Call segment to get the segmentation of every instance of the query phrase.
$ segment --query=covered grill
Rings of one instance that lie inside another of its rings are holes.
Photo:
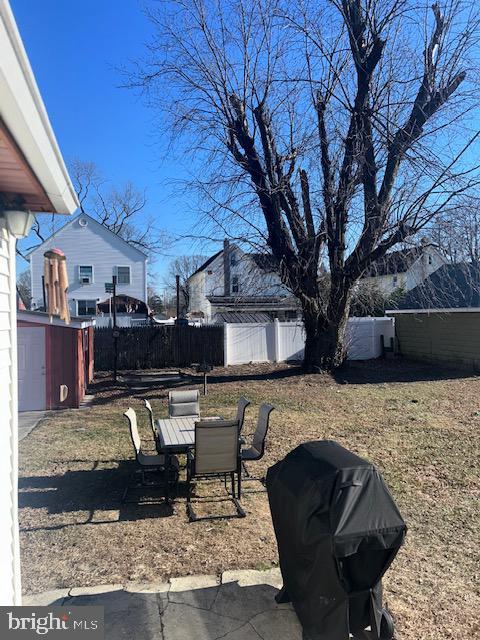
[[[277,599],[283,602],[291,601],[306,632],[311,640],[349,640],[349,633],[355,638],[389,640],[393,635],[393,625],[389,612],[382,608],[381,578],[395,557],[405,537],[406,526],[381,476],[374,466],[332,441],[319,441],[302,444],[269,469],[267,475],[267,487],[273,523],[277,541],[284,586]]]

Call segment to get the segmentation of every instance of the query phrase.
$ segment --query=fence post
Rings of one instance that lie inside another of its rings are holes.
[[[274,362],[277,363],[281,361],[280,358],[281,357],[280,350],[280,326],[278,318],[275,318],[274,321]]]
[[[229,354],[228,349],[229,344],[228,335],[229,334],[228,327],[228,323],[224,323],[223,325],[224,329],[224,366],[228,366],[229,362],[228,357]]]

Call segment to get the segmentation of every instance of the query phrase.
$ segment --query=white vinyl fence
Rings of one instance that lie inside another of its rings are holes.
[[[304,332],[302,323],[274,321],[270,323],[224,324],[224,341],[225,365],[242,364],[253,362],[280,362],[288,360],[302,360],[304,348]],[[350,318],[347,329],[348,359],[355,360],[365,360],[379,357],[382,352],[380,335],[384,336],[385,345],[389,347],[390,339],[394,337],[394,318]]]
[[[125,315],[117,314],[117,326],[122,328],[127,327],[149,325],[149,320],[145,317],[132,317],[132,315],[128,314]],[[103,316],[95,316],[96,327],[101,328],[105,328],[113,327],[113,318],[107,315]]]

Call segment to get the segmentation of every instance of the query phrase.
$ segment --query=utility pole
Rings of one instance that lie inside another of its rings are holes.
[[[117,326],[117,320],[116,297],[116,291],[117,277],[115,274],[112,279],[113,285],[113,333],[112,331],[114,342],[114,382],[117,383],[117,376],[118,354],[118,342],[119,332]]]
[[[177,325],[180,318],[180,276],[176,274],[176,313]]]
[[[47,310],[46,299],[45,278],[45,277],[43,274],[41,279],[42,281],[42,286],[43,304],[43,309],[46,313]]]

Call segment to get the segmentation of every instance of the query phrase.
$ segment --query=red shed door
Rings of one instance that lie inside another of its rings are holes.
[[[42,327],[18,327],[17,331],[18,351],[18,397],[19,411],[42,410],[46,409],[46,371],[45,348],[45,329]]]

